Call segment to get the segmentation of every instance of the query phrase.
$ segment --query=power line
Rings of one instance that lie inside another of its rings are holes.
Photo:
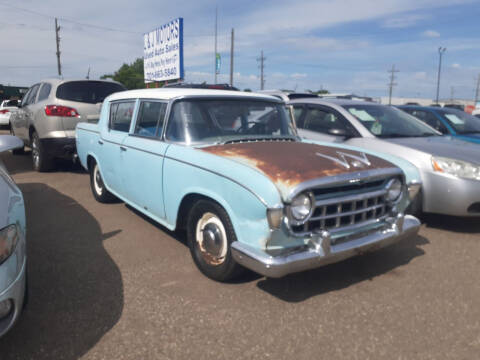
[[[393,65],[391,70],[387,71],[391,74],[390,77],[390,83],[388,84],[389,88],[389,105],[391,105],[391,101],[392,95],[393,87],[397,85],[394,81],[395,81],[395,73],[397,73],[400,71],[395,69],[395,65]]]
[[[233,82],[234,64],[234,30],[232,27],[231,34],[231,40],[230,59],[230,86],[233,86]]]
[[[2,2],[0,2],[0,5],[11,8],[21,11],[44,17],[51,19],[56,19],[72,23],[79,25],[108,31],[135,34],[142,34],[144,33],[124,30],[108,27],[80,22],[72,19],[61,17],[57,17],[32,10],[23,8]]]

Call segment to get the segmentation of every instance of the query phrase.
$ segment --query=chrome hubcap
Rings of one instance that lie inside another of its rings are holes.
[[[32,156],[35,167],[39,165],[39,161],[40,157],[39,152],[37,140],[38,139],[34,138],[32,144]]]
[[[198,221],[196,229],[196,238],[197,244],[205,261],[211,265],[219,265],[223,263],[227,254],[228,246],[227,238],[224,226],[220,219],[214,213],[205,213]]]
[[[98,195],[102,195],[103,189],[103,182],[97,165],[95,165],[93,177],[94,179],[94,186],[95,190]]]

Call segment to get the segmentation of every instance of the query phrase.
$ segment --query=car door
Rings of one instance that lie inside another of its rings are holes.
[[[29,139],[29,130],[30,126],[34,121],[35,105],[39,89],[41,84],[35,84],[32,88],[32,90],[28,98],[26,106],[21,106],[24,111],[24,116],[22,130],[22,135],[24,139]]]
[[[29,142],[29,116],[31,113],[30,105],[36,97],[38,90],[40,84],[35,84],[28,90],[23,99],[21,103],[21,107],[15,115],[12,123],[14,134],[23,140]]]
[[[165,218],[165,212],[163,194],[163,165],[165,152],[169,145],[161,140],[167,106],[166,102],[155,100],[140,100],[135,124],[132,128],[131,133],[124,140],[123,145],[126,149],[123,153],[122,162],[124,187],[126,196],[129,200],[141,208],[158,218]]]
[[[103,126],[100,131],[100,137],[98,142],[101,147],[100,153],[99,164],[104,181],[109,189],[113,192],[121,196],[125,196],[122,179],[122,159],[126,148],[122,145],[129,132],[136,105],[136,100],[128,100],[112,101],[109,105],[109,120],[107,126]]]
[[[15,135],[23,140],[25,140],[23,136],[22,135],[22,126],[23,128],[25,126],[24,121],[24,111],[22,107],[25,104],[28,97],[31,92],[32,88],[31,88],[29,89],[28,89],[23,98],[17,111],[11,115],[10,119],[11,127],[12,130]]]

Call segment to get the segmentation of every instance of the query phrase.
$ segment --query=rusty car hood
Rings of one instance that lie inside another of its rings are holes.
[[[395,168],[396,166],[385,160],[371,155],[367,155],[361,152],[295,141],[258,141],[209,146],[200,148],[201,150],[236,161],[259,171],[269,178],[277,187],[282,195],[286,195],[294,188],[301,183],[319,178],[362,171],[366,170],[384,168]]]

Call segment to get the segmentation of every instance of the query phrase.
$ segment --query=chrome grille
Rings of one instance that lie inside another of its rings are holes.
[[[387,191],[384,185],[387,181],[382,181],[380,186],[376,186],[374,190],[370,189],[361,193],[350,194],[342,192],[343,196],[335,189],[330,189],[330,196],[326,199],[316,196],[315,209],[311,218],[303,225],[293,227],[294,232],[299,233],[307,233],[319,229],[325,229],[332,233],[357,227],[370,223],[384,220],[387,217],[390,207],[386,200],[386,195]]]

